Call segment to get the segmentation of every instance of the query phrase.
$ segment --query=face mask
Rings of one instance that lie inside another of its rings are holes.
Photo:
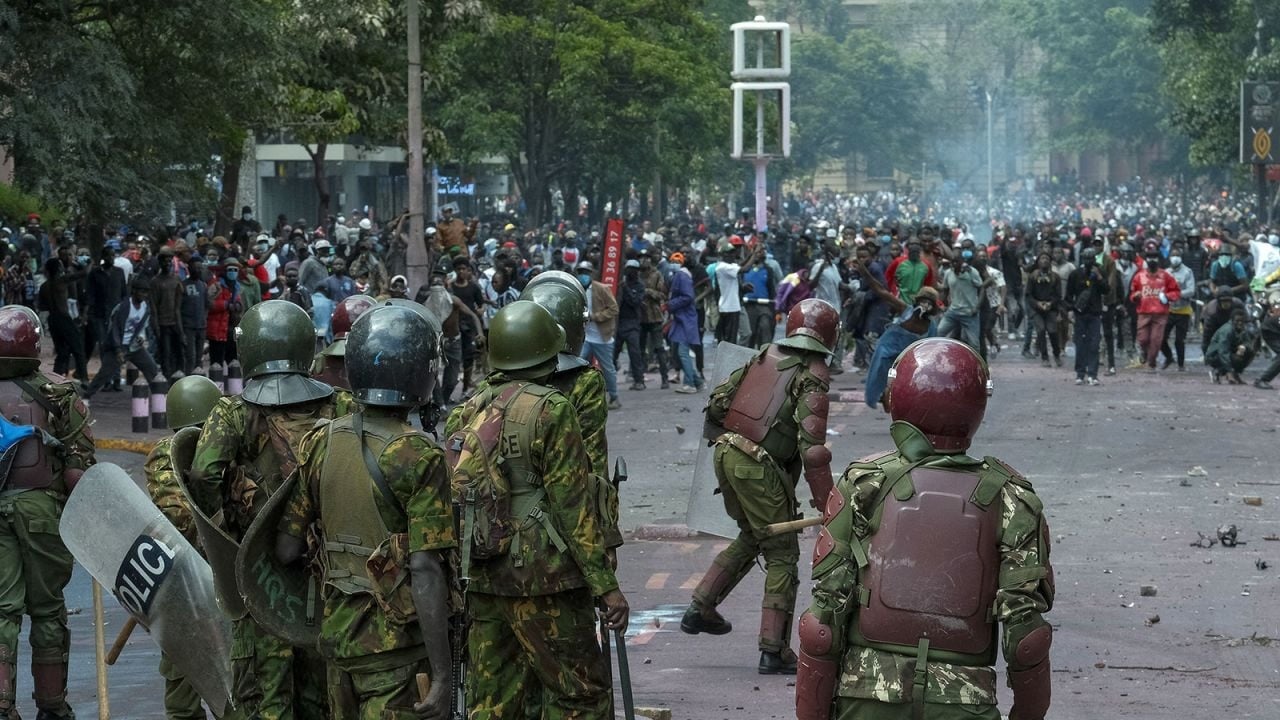
[[[580,282],[584,288],[589,288],[591,284],[591,276],[588,274],[579,274],[578,278]]]
[[[1159,264],[1154,261],[1147,261],[1146,266],[1147,271],[1152,273],[1156,272],[1159,268]]]
[[[238,276],[238,271],[234,270],[227,270],[226,273],[226,278],[231,281],[237,280]]]
[[[1230,266],[1231,262],[1231,257],[1229,256],[1223,255],[1218,257],[1218,265],[1222,268],[1226,268]]]
[[[248,213],[244,213],[246,214],[242,214],[242,220],[246,221],[250,221],[252,218],[252,214]]]
[[[327,255],[320,258],[321,262],[325,265],[330,265],[333,259],[332,256],[327,256]]]
[[[1268,235],[1268,241],[1270,245],[1280,247],[1280,235],[1274,234]]]
[[[90,256],[86,255],[82,255],[77,257],[78,262],[83,265],[88,264],[90,260]]]
[[[1176,268],[1181,266],[1182,262],[1182,258],[1179,256],[1170,256],[1170,262],[1171,266]]]
[[[965,249],[961,253],[961,258],[966,261],[972,260],[973,256],[973,251]]]

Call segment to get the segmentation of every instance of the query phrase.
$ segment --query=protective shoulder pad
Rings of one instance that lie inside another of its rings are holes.
[[[1011,466],[999,459],[992,456],[985,456],[982,461],[995,471],[1005,474],[1010,482],[1029,489],[1032,488],[1032,484],[1020,473]]]
[[[883,452],[872,454],[855,461],[850,464],[850,468],[873,470],[881,469],[889,458],[896,455],[896,451],[883,451]]]

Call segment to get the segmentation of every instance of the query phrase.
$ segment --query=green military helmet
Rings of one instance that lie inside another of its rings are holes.
[[[489,335],[489,358],[491,366],[499,370],[519,370],[537,367],[557,357],[565,343],[565,332],[547,309],[536,303],[525,300],[519,300],[502,308],[491,321]]]
[[[236,337],[245,385],[242,394],[243,399],[255,405],[270,406],[290,405],[329,397],[333,391],[332,387],[309,377],[315,342],[314,326],[306,311],[293,303],[281,300],[269,300],[253,306],[246,311],[236,330]]]
[[[586,297],[585,290],[579,280],[568,272],[557,270],[550,270],[541,272],[529,280],[525,288],[525,293],[531,289],[547,283],[562,285],[575,291],[582,297],[585,305]]]
[[[547,309],[558,324],[564,329],[566,340],[562,352],[572,355],[578,355],[585,340],[585,330],[587,315],[585,299],[579,283],[577,291],[567,288],[558,282],[545,282],[536,285],[531,282],[521,294],[519,299],[531,301]]]
[[[170,387],[166,399],[168,426],[170,430],[176,431],[186,427],[200,426],[205,422],[214,405],[222,396],[222,392],[214,382],[206,377],[198,375],[192,375],[181,378]]]

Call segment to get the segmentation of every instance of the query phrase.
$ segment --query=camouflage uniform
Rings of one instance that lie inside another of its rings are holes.
[[[468,650],[471,664],[465,689],[471,720],[522,717],[528,703],[542,701],[545,718],[608,718],[611,693],[595,636],[593,600],[619,587],[606,559],[605,539],[589,489],[588,461],[574,407],[562,394],[549,390],[537,408],[529,444],[529,465],[536,477],[530,479],[546,492],[542,506],[556,537],[536,521],[517,535],[509,554],[472,564],[466,607],[470,623]],[[450,427],[465,427],[512,379],[496,372],[487,378],[493,394],[479,394],[453,412]]]
[[[562,393],[577,411],[584,447],[590,462],[591,471],[604,485],[609,483],[609,466],[607,433],[608,403],[603,373],[590,365],[563,372],[558,372],[551,377],[548,384]],[[597,494],[601,505],[602,530],[606,538],[606,547],[611,550],[623,545],[623,540],[618,526],[619,514],[617,493],[602,487]],[[461,426],[461,412],[455,411],[446,419],[445,436],[449,436]],[[493,397],[488,377],[478,384],[473,396]]]
[[[351,395],[337,390],[330,398],[272,408],[256,407],[236,396],[219,399],[202,430],[194,455],[189,486],[196,502],[209,517],[222,509],[228,531],[238,542],[269,496],[282,485],[284,473],[295,465],[297,441],[319,421],[347,414],[352,408]],[[324,663],[314,650],[293,647],[258,627],[250,617],[233,618],[232,635],[233,699],[249,716],[269,720],[327,717],[325,693],[320,686],[325,675]],[[275,446],[286,442],[295,458],[281,457]]]
[[[827,489],[830,485],[829,453],[816,462],[808,461],[825,445],[826,401],[829,383],[819,363],[809,363],[807,358],[819,355],[789,348],[778,348],[785,357],[777,366],[796,365],[786,390],[787,397],[776,414],[767,438],[759,444],[735,432],[726,432],[715,440],[714,465],[726,512],[739,525],[739,536],[714,559],[714,566],[693,593],[694,605],[704,612],[719,605],[753,567],[759,554],[764,556],[765,577],[759,650],[778,654],[789,649],[790,618],[794,613],[798,584],[799,540],[795,532],[768,537],[762,531],[768,525],[797,519],[799,510],[795,490],[802,465],[814,485],[813,472],[824,476]],[[721,426],[752,362],[732,373],[728,379],[714,390],[706,412],[708,425]],[[817,408],[805,398],[820,398]],[[822,420],[815,426],[810,418]]]
[[[95,462],[90,412],[77,395],[75,385],[54,374],[37,373],[0,381],[0,404],[6,405],[4,413],[19,424],[32,424],[11,408],[29,404],[33,416],[43,413],[41,406],[16,384],[19,380],[31,387],[54,409],[43,428],[61,442],[61,448],[43,447],[45,466],[34,471],[51,475],[51,482],[40,488],[8,487],[0,492],[0,717],[16,717],[16,663],[22,615],[32,618],[30,633],[31,659],[35,704],[48,718],[71,718],[75,716],[66,700],[67,665],[70,641],[63,590],[72,576],[73,559],[59,535],[58,524],[69,489],[68,478],[76,477]],[[19,477],[20,466],[38,457],[25,446],[18,453],[6,482],[12,486]],[[23,443],[40,442],[38,436]]]
[[[408,570],[408,557],[415,552],[446,551],[457,546],[444,454],[430,439],[397,420],[366,418],[366,441],[375,452],[378,465],[405,514],[387,505],[359,457],[337,458],[330,450],[330,428],[321,426],[305,435],[299,445],[299,478],[279,529],[295,538],[306,538],[310,526],[317,525],[327,548],[332,539],[324,534],[323,482],[342,482],[336,478],[354,477],[372,492],[383,523],[391,535],[385,546],[392,561],[389,584],[370,576],[376,587],[395,586],[390,595],[376,590],[350,593],[340,588],[343,577],[326,578],[324,619],[321,626],[320,652],[328,662],[329,696],[334,720],[408,720],[416,717],[412,706],[418,701],[414,675],[430,670],[408,583],[394,581]],[[377,453],[376,426],[389,428],[382,435],[393,438]],[[351,428],[350,416],[329,423],[332,428]],[[344,483],[342,493],[352,486]]]
[[[999,589],[996,594],[995,619],[1002,623],[1005,657],[1011,654],[1011,644],[1025,635],[1026,629],[1043,623],[1041,615],[1052,606],[1053,591],[1048,539],[1041,503],[1028,481],[997,460],[977,460],[964,455],[913,456],[902,451],[852,463],[837,484],[828,509],[827,529],[835,540],[835,549],[814,568],[812,613],[823,623],[835,628],[850,627],[850,632],[840,632],[845,642],[833,719],[873,719],[910,718],[917,661],[915,651],[898,653],[859,645],[856,636],[859,568],[856,548],[879,525],[879,494],[887,474],[911,462],[913,467],[976,471],[1002,485],[996,500],[999,504]],[[960,665],[928,659],[924,677],[924,718],[984,718],[998,720],[994,650],[988,662]]]
[[[195,547],[199,548],[199,541],[191,512],[174,468],[171,453],[173,439],[171,435],[159,441],[148,456],[144,466],[148,492],[152,500],[179,532]],[[170,660],[167,654],[162,651],[159,671],[165,682],[164,700],[166,715],[170,720],[204,720],[207,716],[202,706],[201,697]]]

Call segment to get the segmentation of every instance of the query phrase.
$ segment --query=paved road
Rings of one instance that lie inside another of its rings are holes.
[[[1123,371],[1099,388],[1075,387],[1073,374],[1016,358],[994,362],[996,393],[974,450],[1002,457],[1029,476],[1044,499],[1055,539],[1058,603],[1049,617],[1056,626],[1054,718],[1280,718],[1280,637],[1276,598],[1280,543],[1263,540],[1280,532],[1280,454],[1276,441],[1280,395],[1210,383],[1203,372],[1147,374]],[[676,719],[792,718],[792,679],[755,675],[755,638],[762,574],[754,571],[722,608],[736,630],[722,638],[684,636],[676,626],[692,588],[724,540],[704,536],[660,541],[631,541],[621,550],[621,579],[634,611],[630,658],[638,705],[672,707]],[[658,391],[654,381],[646,392],[622,391],[624,409],[612,415],[609,434],[613,453],[628,457],[631,477],[622,490],[625,528],[683,522],[704,398]],[[860,376],[849,373],[836,377],[831,443],[837,465],[890,446],[885,416],[859,403]],[[137,635],[110,676],[116,718],[159,718],[158,655],[146,635]],[[73,636],[72,699],[81,718],[96,716],[88,581],[80,572],[68,592]],[[1230,522],[1238,525],[1245,545],[1231,549],[1190,547],[1192,540]],[[136,455],[103,452],[101,458],[140,470]],[[102,407],[98,433],[118,422],[114,412]],[[109,599],[109,636],[124,618]],[[1158,585],[1156,597],[1139,597],[1139,586]],[[30,696],[24,669],[19,698]],[[807,558],[814,540],[805,537],[801,553]],[[1245,505],[1244,496],[1261,497],[1261,506]],[[1207,474],[1187,475],[1197,465]],[[1274,566],[1259,571],[1258,559]]]

